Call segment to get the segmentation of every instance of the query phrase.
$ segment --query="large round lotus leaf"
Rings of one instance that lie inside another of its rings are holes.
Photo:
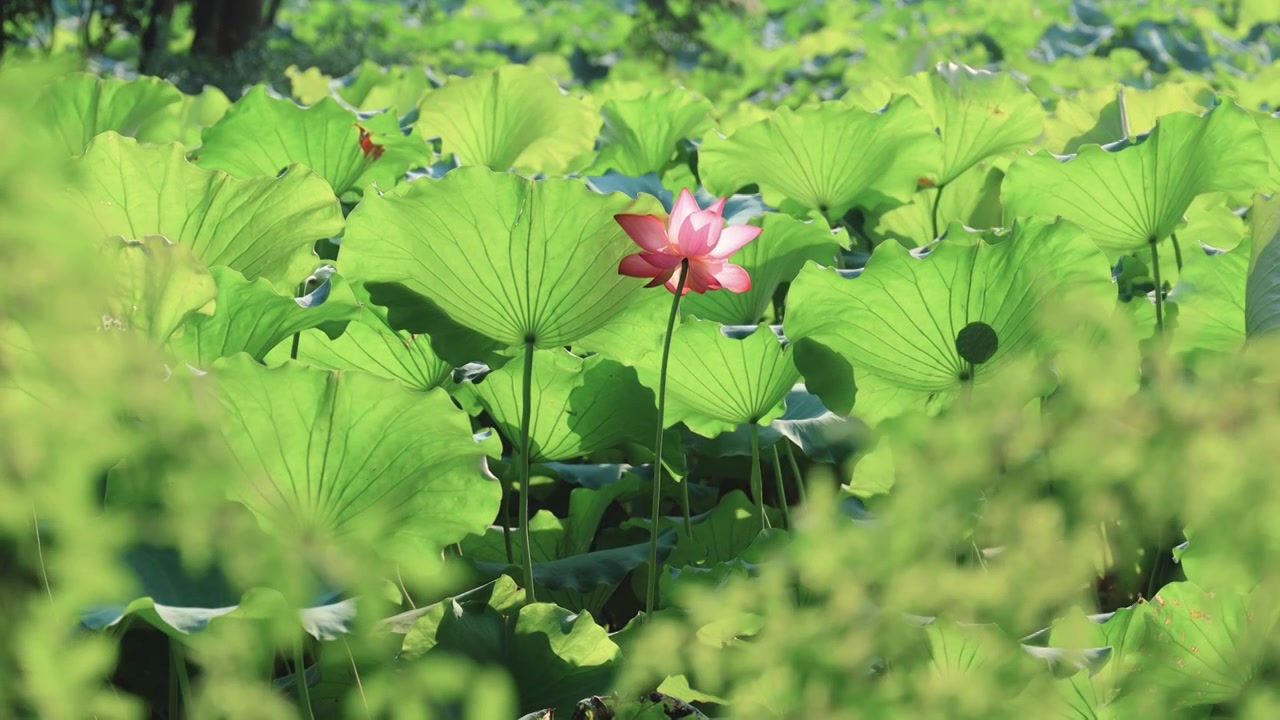
[[[793,280],[807,261],[815,261],[825,265],[834,265],[841,247],[848,246],[847,232],[842,229],[833,232],[820,220],[805,222],[786,215],[766,213],[763,223],[763,229],[759,237],[734,253],[729,259],[747,270],[751,279],[751,289],[744,293],[717,292],[686,295],[681,304],[681,313],[733,325],[753,325],[763,320],[780,284]]]
[[[159,345],[163,345],[191,314],[198,312],[211,315],[217,291],[214,277],[193,255],[189,247],[176,244],[161,236],[151,235],[136,240],[118,238],[120,257],[117,274],[118,294],[110,299],[110,324],[145,333]]]
[[[1144,668],[1143,681],[1170,693],[1177,706],[1213,705],[1234,700],[1261,671],[1267,655],[1267,641],[1276,626],[1277,608],[1273,595],[1261,590],[1245,595],[1232,592],[1211,592],[1189,582],[1176,582],[1165,586],[1148,602],[1141,606],[1149,629],[1141,651],[1150,659]]]
[[[626,175],[639,176],[652,172],[661,174],[673,160],[679,142],[685,139],[698,138],[710,127],[712,106],[705,98],[693,95],[682,89],[676,88],[663,91],[655,91],[633,99],[610,99],[602,105],[603,125],[601,132],[602,147],[595,164],[596,174],[611,169]]]
[[[1148,89],[1131,87],[1116,83],[1097,88],[1081,90],[1059,101],[1045,123],[1044,139],[1040,144],[1044,149],[1057,153],[1074,153],[1087,144],[1103,145],[1122,140],[1126,137],[1148,133],[1160,117],[1175,112],[1203,113],[1208,107],[1200,101],[1213,91],[1204,82],[1172,82],[1160,84]]]
[[[651,443],[657,415],[654,394],[637,382],[635,370],[597,354],[584,360],[562,349],[534,351],[532,402],[530,433],[534,462],[569,460],[628,441]],[[507,438],[519,439],[522,415],[522,384],[526,356],[522,354],[485,376],[481,382],[462,384],[454,394],[474,410],[485,409]]]
[[[868,99],[884,94],[909,95],[918,101],[932,118],[943,143],[941,166],[934,175],[923,175],[935,186],[946,185],[984,159],[1023,148],[1035,142],[1041,135],[1045,113],[1039,99],[1009,74],[979,70],[953,62],[939,62],[933,70],[915,74],[903,79],[872,84],[860,93]],[[869,109],[884,104],[877,101]]]
[[[481,470],[485,449],[474,440],[469,417],[455,407],[444,390],[413,391],[395,382],[356,372],[324,371],[293,363],[269,369],[243,354],[215,362],[212,372],[225,413],[224,436],[246,474],[235,498],[250,508],[266,526],[288,533],[304,532],[337,538],[349,534],[377,539],[392,557],[407,558],[417,553],[431,553],[468,535],[482,533],[497,514],[501,496],[499,483],[487,479]]]
[[[766,205],[782,208],[788,200],[806,210],[816,210],[830,221],[838,220],[854,206],[870,210],[899,205],[909,201],[920,179],[937,175],[942,147],[929,116],[913,98],[897,98],[881,112],[869,112],[841,102],[827,102],[795,110],[782,106],[770,118],[741,128],[726,138],[712,132],[699,147],[698,170],[708,191],[724,197],[752,184],[758,185]]]
[[[375,181],[382,191],[391,188],[409,167],[429,163],[431,151],[421,138],[401,133],[395,116],[385,113],[362,119],[330,97],[304,109],[291,100],[269,96],[265,87],[258,84],[232,105],[218,122],[204,131],[196,161],[201,167],[225,171],[237,177],[272,176],[293,163],[305,164],[326,180],[338,195],[362,190]],[[361,143],[362,131],[370,132],[365,144]]]
[[[143,76],[129,81],[111,77],[104,78],[85,73],[73,73],[54,80],[36,107],[32,125],[40,132],[50,133],[69,156],[76,156],[85,151],[93,137],[110,130],[146,143],[168,142],[180,139],[182,135],[180,111],[184,96],[171,82],[159,78]]]
[[[775,334],[765,325],[739,340],[726,335],[719,323],[690,318],[675,329],[671,343],[664,422],[668,428],[682,421],[693,431],[706,437],[713,437],[747,423],[766,424],[784,414],[784,398],[799,379],[789,348],[784,348]],[[660,353],[650,353],[636,367],[640,381],[652,389],[659,386]]]
[[[1114,292],[1106,259],[1083,231],[1068,222],[1019,221],[1003,235],[970,234],[957,224],[923,256],[891,241],[878,246],[861,275],[849,280],[832,270],[811,265],[803,270],[790,290],[785,328],[809,387],[833,411],[846,414],[852,410],[849,388],[857,377],[857,415],[871,424],[910,409],[941,408],[966,382],[983,383],[991,381],[1008,362],[1051,345],[1051,339],[1039,331],[1039,315],[1067,302],[1114,303]],[[971,367],[961,356],[957,341],[963,328],[981,322],[994,331],[997,347],[985,362]]]
[[[1086,145],[1076,155],[1063,157],[1043,152],[1016,160],[1009,169],[1003,184],[1002,198],[1006,220],[1022,216],[1063,217],[1082,226],[1113,261],[1125,253],[1145,252],[1150,244],[1164,240],[1175,230],[1194,198],[1201,193],[1238,191],[1251,192],[1269,185],[1266,149],[1255,122],[1248,113],[1229,100],[1225,100],[1203,116],[1180,112],[1162,116],[1151,133],[1131,143],[1108,146]]]
[[[1150,630],[1142,605],[1138,605],[1100,616],[1087,616],[1077,610],[1055,622],[1047,631],[1047,643],[1053,647],[1076,648],[1110,648],[1106,663],[1092,672],[1075,674],[1057,681],[1056,686],[1064,700],[1063,717],[1084,720],[1121,720],[1125,718],[1146,716],[1160,705],[1160,699],[1144,689],[1145,669],[1154,659],[1144,650]],[[1182,714],[1168,716],[1183,720]]]
[[[192,317],[184,324],[182,332],[171,341],[171,346],[178,355],[195,367],[206,368],[215,360],[243,352],[260,361],[270,350],[293,334],[329,323],[341,322],[355,316],[357,309],[354,296],[343,277],[335,274],[325,280],[312,292],[301,297],[282,294],[264,280],[247,281],[239,272],[220,266],[212,271],[217,287],[216,309],[212,314]]]
[[[505,347],[521,346],[531,338],[538,348],[563,347],[588,334],[646,294],[643,281],[618,274],[619,260],[638,249],[613,217],[620,212],[652,212],[655,201],[638,203],[618,193],[597,195],[579,181],[561,179],[531,180],[481,167],[463,167],[438,180],[417,180],[381,196],[366,198],[350,215],[341,253],[344,273],[368,285],[398,285],[434,305],[452,321]],[[434,327],[425,329],[435,339]],[[491,349],[476,347],[477,354]]]
[[[147,146],[109,131],[93,139],[77,167],[86,181],[79,193],[82,203],[104,236],[120,235],[129,239],[157,233],[191,248],[197,259],[207,267],[226,266],[243,273],[248,279],[267,278],[281,290],[289,291],[315,267],[313,247],[317,240],[338,235],[344,223],[339,202],[326,182],[306,167],[291,166],[280,176],[238,179],[221,172],[203,170],[187,161],[179,144]]]
[[[428,92],[419,103],[418,131],[426,138],[441,138],[443,154],[454,154],[461,165],[482,165],[498,171],[515,170],[520,173],[557,175],[581,169],[589,165],[602,120],[585,102],[564,93],[551,77],[539,69],[522,65],[507,65],[479,72],[469,77],[451,77],[442,88]]]
[[[1246,288],[1250,245],[1246,243],[1226,253],[1208,254],[1198,244],[1183,248],[1185,264],[1177,283],[1168,296],[1168,302],[1176,308],[1176,327],[1171,329],[1171,347],[1177,352],[1211,351],[1231,354],[1240,349],[1245,340]]]

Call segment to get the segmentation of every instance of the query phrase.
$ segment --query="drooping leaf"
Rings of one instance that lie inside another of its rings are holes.
[[[217,305],[214,313],[188,319],[181,334],[172,340],[171,347],[190,364],[199,368],[208,368],[215,360],[242,352],[257,360],[262,360],[270,350],[295,333],[326,324],[351,319],[356,313],[355,299],[342,276],[335,273],[321,281],[313,291],[299,298],[282,294],[264,280],[248,281],[239,273],[223,266],[212,270],[217,286]]]
[[[789,348],[784,348],[774,333],[766,326],[760,326],[741,340],[727,336],[719,323],[689,318],[676,328],[672,337],[667,380],[667,394],[664,421],[668,427],[682,421],[692,430],[706,437],[712,437],[746,423],[766,424],[784,414],[783,402],[788,392],[799,379]],[[641,383],[656,389],[659,381],[660,359],[651,354],[636,367]]]
[[[1246,336],[1252,337],[1269,333],[1280,327],[1280,241],[1280,194],[1267,198],[1258,195],[1251,210],[1251,249],[1245,300],[1246,311],[1245,320]]]
[[[1059,101],[1045,123],[1044,148],[1055,153],[1075,153],[1088,144],[1104,145],[1123,140],[1127,133],[1131,136],[1146,134],[1153,128],[1160,117],[1175,112],[1202,114],[1208,108],[1200,101],[1211,93],[1211,88],[1203,82],[1167,82],[1148,88],[1129,87],[1119,83],[1079,91]]]
[[[235,177],[273,176],[295,162],[309,167],[326,180],[337,195],[362,191],[368,183],[376,181],[382,190],[389,189],[410,166],[430,160],[430,150],[420,138],[401,134],[395,117],[385,113],[362,119],[329,96],[304,109],[288,98],[270,97],[265,86],[257,85],[235,102],[218,122],[204,131],[197,162],[201,167],[226,171]],[[362,144],[361,137],[370,132],[368,140]]]
[[[634,370],[600,355],[594,355],[584,360],[562,349],[535,350],[530,435],[534,462],[567,460],[612,447],[623,441],[652,442],[656,417],[654,394],[639,383]],[[526,357],[522,354],[484,377],[482,382],[462,384],[454,393],[466,407],[486,410],[507,438],[519,438],[522,415],[522,385]]]
[[[942,140],[942,163],[936,174],[920,176],[929,179],[932,186],[945,186],[984,159],[1023,148],[1035,142],[1041,135],[1045,113],[1038,98],[1024,87],[1009,73],[975,69],[963,64],[945,61],[937,64],[932,70],[916,74],[904,79],[873,84],[861,91],[864,98],[888,93],[894,95],[906,94],[917,100],[932,119]]]
[[[588,613],[575,614],[546,602],[520,606],[513,581],[501,576],[490,593],[464,598],[450,598],[428,609],[408,630],[399,656],[409,662],[434,652],[461,655],[480,661],[497,663],[506,669],[516,681],[522,713],[549,708],[569,714],[580,698],[607,693],[621,657],[620,650]]]
[[[267,369],[245,354],[215,362],[211,373],[226,413],[224,436],[246,474],[235,498],[249,507],[267,527],[286,533],[315,533],[332,538],[348,535],[376,538],[391,558],[412,557],[414,553],[431,553],[470,534],[482,532],[497,514],[502,489],[481,473],[485,448],[473,440],[470,419],[452,404],[444,390],[413,391],[395,382],[352,371],[324,371],[293,363]]]
[[[699,173],[707,189],[720,197],[757,183],[766,204],[782,209],[816,210],[832,223],[854,207],[874,210],[906,203],[916,188],[918,179],[934,176],[939,169],[941,146],[930,118],[914,99],[898,98],[880,112],[868,112],[837,101],[798,109],[780,108],[768,119],[740,128],[727,138],[709,133],[699,149]]]
[[[1125,253],[1145,252],[1150,245],[1164,241],[1175,229],[1195,197],[1206,192],[1252,191],[1266,186],[1268,169],[1262,138],[1248,113],[1229,100],[1224,100],[1202,116],[1179,112],[1161,117],[1150,134],[1137,139],[1134,143],[1108,146],[1086,145],[1074,156],[1059,157],[1043,152],[1016,160],[1010,167],[1003,184],[1002,198],[1006,220],[1022,216],[1063,217],[1082,226],[1113,261]]]
[[[870,234],[879,241],[892,240],[909,247],[920,247],[933,240],[934,203],[939,203],[936,214],[939,232],[954,221],[975,229],[995,228],[1002,224],[1000,189],[1005,174],[1000,169],[979,164],[950,181],[941,193],[935,188],[920,189],[909,204],[868,217],[866,225]]]
[[[225,265],[253,280],[264,277],[286,293],[316,267],[312,248],[317,240],[338,235],[343,223],[340,205],[325,181],[306,168],[292,165],[281,177],[234,178],[224,173],[203,170],[186,161],[181,145],[144,146],[110,131],[95,138],[78,164],[86,183],[78,196],[104,236],[120,235],[131,238],[155,233],[190,247],[197,259],[209,269]]]
[[[142,76],[132,80],[98,76],[88,73],[72,73],[59,78],[51,84],[37,106],[33,124],[37,131],[51,134],[69,157],[82,154],[96,135],[110,131],[148,143],[167,143],[181,138],[179,110],[184,96],[170,81],[155,77]]]
[[[833,233],[819,220],[805,222],[786,215],[767,213],[760,236],[733,254],[729,260],[745,268],[751,278],[751,289],[744,293],[716,292],[686,296],[681,303],[682,314],[732,325],[753,325],[762,321],[780,284],[792,281],[806,262],[813,261],[833,266],[841,248],[848,245],[847,233],[842,229]]]
[[[113,323],[118,322],[125,328],[144,332],[159,345],[163,345],[193,312],[211,313],[217,289],[211,273],[192,255],[190,248],[172,242],[163,236],[148,235],[138,239],[119,238],[119,294],[111,299]]]
[[[1050,223],[1032,219],[1019,222],[1004,234],[972,234],[953,224],[944,239],[931,246],[924,257],[892,242],[878,246],[860,277],[849,279],[811,264],[793,284],[785,326],[808,386],[833,411],[846,414],[851,410],[852,386],[856,376],[858,417],[872,424],[910,409],[936,409],[945,406],[966,383],[984,383],[996,377],[1007,362],[1052,346],[1052,340],[1039,330],[1038,314],[1061,302],[1112,303],[1114,295],[1105,258],[1079,227],[1062,221]],[[984,363],[966,362],[958,345],[962,329],[976,324],[987,325],[996,345]]]
[[[619,194],[599,195],[578,181],[558,179],[534,181],[480,167],[463,167],[438,180],[421,180],[400,186],[383,196],[366,198],[350,215],[342,252],[343,271],[365,283],[395,284],[433,303],[452,321],[504,348],[522,346],[531,339],[538,348],[564,347],[583,337],[644,296],[642,280],[619,275],[618,262],[637,248],[614,219],[614,214],[652,207]],[[489,351],[473,338],[465,348],[454,348],[456,353]],[[425,330],[435,339],[429,318]]]
[[[398,381],[411,389],[428,390],[448,382],[454,367],[436,355],[428,336],[393,330],[381,315],[366,305],[355,312],[353,319],[343,325],[338,335],[333,338],[326,328],[315,328],[303,331],[298,340],[296,359],[299,363],[329,370],[355,370]],[[278,344],[266,357],[269,364],[279,364],[288,359],[292,351],[291,342]]]
[[[426,138],[441,138],[443,153],[455,155],[461,165],[480,165],[502,172],[512,169],[521,174],[541,173],[558,175],[584,168],[588,164],[602,120],[587,104],[564,93],[550,76],[538,69],[522,65],[506,65],[495,69],[480,71],[469,77],[451,77],[442,88],[427,92],[419,103],[418,131]]]
[[[1186,353],[1200,351],[1231,353],[1239,350],[1245,341],[1246,293],[1250,249],[1247,243],[1226,253],[1208,254],[1198,244],[1183,248],[1185,264],[1176,284],[1168,296],[1168,302],[1177,307],[1177,327],[1172,329],[1171,348],[1176,352]]]
[[[653,91],[632,99],[610,99],[602,105],[603,126],[601,130],[602,146],[594,167],[600,172],[611,169],[626,175],[641,176],[651,172],[662,173],[672,161],[680,140],[698,138],[711,124],[710,115],[712,108],[710,101],[678,88],[663,91]]]

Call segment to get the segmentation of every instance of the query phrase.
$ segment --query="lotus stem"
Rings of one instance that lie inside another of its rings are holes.
[[[1179,242],[1175,233],[1171,233],[1171,241],[1173,246],[1175,257],[1175,261],[1177,269],[1181,273],[1183,266],[1183,260]]]
[[[791,470],[795,479],[798,497],[801,503],[807,502],[807,494],[802,474],[798,465],[791,443],[789,439],[784,438],[784,446]]]
[[[668,365],[671,342],[680,301],[689,270],[689,263],[687,259],[682,261],[667,324],[661,360],[657,401],[658,422],[654,450],[653,479],[649,557],[650,574],[646,597],[646,620],[651,619],[656,606],[658,580],[660,572],[657,555],[657,542],[661,500],[662,452],[664,429],[665,397]],[[684,512],[687,532],[691,533],[691,518],[689,513],[687,487],[686,485]],[[689,482],[687,476],[683,482]]]
[[[768,529],[768,525],[763,496],[759,435],[759,424],[753,421],[750,426],[752,456],[751,477],[751,490],[757,504],[759,517],[762,531]]]
[[[776,442],[772,448],[772,458],[777,492],[782,511],[783,519],[783,528],[789,530],[791,526],[790,522],[788,502],[786,498],[782,469],[778,448]],[[785,438],[779,442],[786,442]]]
[[[304,717],[310,720],[315,720],[314,714],[310,700],[308,683],[306,679],[304,651],[305,635],[296,642],[294,650],[295,675],[299,693],[300,702],[304,710]]]
[[[523,374],[521,432],[519,452],[520,456],[520,526],[523,554],[523,564],[526,603],[533,604],[536,600],[535,585],[530,528],[530,512],[531,442],[530,435],[532,406],[532,377],[535,339],[531,336],[526,338],[524,370]]]
[[[1158,240],[1153,235],[1149,240],[1150,252],[1152,264],[1152,271],[1155,288],[1155,305],[1157,333],[1162,335],[1164,331],[1163,308],[1163,288],[1160,273],[1158,247]]]
[[[941,199],[945,185],[938,185],[934,200],[931,213],[932,240],[936,240],[939,235],[939,225],[938,218]]]

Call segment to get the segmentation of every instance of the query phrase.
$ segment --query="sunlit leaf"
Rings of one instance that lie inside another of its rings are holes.
[[[288,537],[300,533],[339,538],[349,534],[376,537],[391,558],[410,558],[415,553],[431,553],[472,533],[481,533],[497,514],[501,491],[498,483],[485,478],[481,467],[485,449],[473,439],[470,418],[453,406],[444,390],[413,391],[395,382],[356,372],[321,371],[291,362],[276,368],[264,367],[245,354],[215,362],[212,374],[226,415],[223,434],[245,473],[236,498],[250,508],[266,526]]]
[[[480,167],[463,167],[438,180],[419,180],[363,202],[351,214],[342,249],[343,272],[368,284],[399,285],[436,306],[454,322],[484,336],[501,347],[520,347],[530,340],[539,348],[564,347],[607,323],[609,319],[646,294],[643,281],[618,274],[618,261],[637,248],[613,217],[616,213],[637,211],[637,204],[622,194],[597,195],[579,181],[555,179],[533,181]],[[488,351],[473,340],[471,346],[454,348],[455,352]]]
[[[662,173],[674,158],[678,143],[683,139],[698,138],[711,125],[710,114],[712,107],[709,101],[680,89],[651,92],[632,100],[610,99],[602,105],[603,125],[601,132],[602,148],[594,166],[601,172],[612,169],[626,175],[640,176],[650,172]]]
[[[118,251],[121,255],[120,295],[111,299],[112,317],[126,328],[144,332],[154,341],[162,346],[191,313],[212,313],[211,304],[218,291],[211,273],[196,260],[188,247],[176,244],[161,236],[149,235],[138,239],[119,239]]]
[[[343,224],[340,205],[325,181],[304,167],[292,166],[281,177],[234,178],[224,173],[203,170],[186,161],[181,145],[144,146],[110,131],[94,139],[78,165],[87,182],[78,197],[104,236],[119,235],[132,238],[155,233],[188,246],[206,267],[229,266],[251,279],[265,278],[286,292],[308,275],[315,266],[313,247],[317,240],[337,235]]]
[[[873,210],[908,202],[920,179],[934,176],[940,166],[941,145],[929,116],[914,99],[904,97],[895,100],[880,112],[868,112],[841,102],[826,102],[797,110],[781,107],[768,119],[741,128],[728,137],[708,133],[699,150],[699,173],[707,189],[718,196],[725,196],[756,183],[767,205],[784,209],[787,200],[805,210],[816,210],[831,222],[840,219],[853,206]]]
[[[40,131],[50,133],[69,156],[81,155],[95,136],[109,130],[145,143],[163,143],[181,139],[179,110],[183,101],[183,94],[170,82],[161,78],[144,76],[131,80],[109,77],[100,77],[86,73],[75,73],[60,77],[52,83],[37,106],[33,125]]]
[[[1164,241],[1176,228],[1193,199],[1199,194],[1220,191],[1253,191],[1268,184],[1265,146],[1252,118],[1232,101],[1225,100],[1202,116],[1179,112],[1162,117],[1150,134],[1131,143],[1105,147],[1087,144],[1075,156],[1061,157],[1042,152],[1014,161],[1004,181],[1002,198],[1006,220],[1021,216],[1063,217],[1082,226],[1112,260],[1126,253],[1145,251],[1150,245]]]
[[[1110,303],[1114,295],[1105,258],[1078,227],[1068,223],[1026,220],[1001,235],[970,235],[957,225],[923,257],[892,242],[879,245],[861,275],[851,280],[811,264],[793,284],[785,325],[787,336],[797,348],[797,359],[809,387],[835,412],[850,412],[848,387],[857,379],[857,416],[873,424],[909,409],[941,409],[967,383],[982,384],[998,377],[1001,367],[1022,355],[1042,351],[1053,342],[1039,330],[1038,316],[1060,302]],[[978,356],[966,358],[967,333],[982,332]]]
[[[550,76],[535,68],[519,65],[507,65],[501,68],[481,71],[469,77],[451,77],[443,87],[428,92],[420,101],[417,128],[424,138],[441,138],[443,154],[454,154],[462,165],[482,165],[498,171],[513,169],[521,173],[563,174],[587,166],[602,120],[587,104],[564,93]]]

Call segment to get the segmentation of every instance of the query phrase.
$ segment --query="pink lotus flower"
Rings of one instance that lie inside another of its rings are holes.
[[[687,279],[681,295],[687,294],[690,290],[699,293],[723,288],[739,294],[751,288],[750,277],[744,268],[728,262],[727,258],[759,235],[763,228],[746,225],[725,226],[723,216],[724,199],[719,199],[707,209],[701,209],[689,189],[682,189],[666,224],[656,215],[618,214],[614,218],[643,251],[626,256],[620,263],[619,272],[625,276],[653,278],[646,288],[664,284],[670,292],[676,293],[677,273],[683,260],[690,262]]]

